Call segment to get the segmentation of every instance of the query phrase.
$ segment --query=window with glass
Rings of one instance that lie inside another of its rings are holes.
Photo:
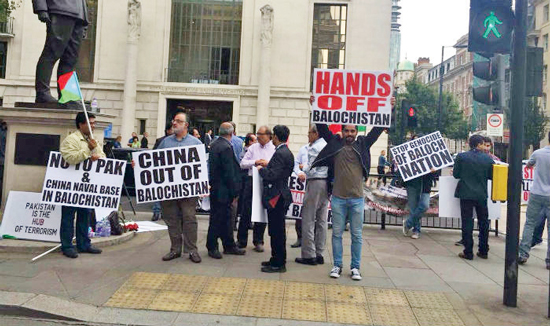
[[[170,40],[170,49],[167,79],[170,82],[196,83],[211,84],[238,84],[240,52],[242,17],[242,0],[172,0],[172,14]]]
[[[347,25],[347,5],[325,4],[315,4],[314,9],[313,26],[312,49],[311,71],[312,77],[314,68],[333,69],[345,69],[345,58]],[[310,83],[313,84],[313,77]]]
[[[548,66],[549,65],[544,65],[543,70],[543,82],[547,82]]]
[[[543,37],[543,42],[544,50],[547,51],[548,51],[548,34],[545,34]]]
[[[5,78],[6,74],[6,66],[7,50],[8,46],[7,42],[0,42],[0,78]]]
[[[545,5],[543,8],[543,22],[545,22],[545,23],[549,21],[549,13],[550,15],[549,9],[549,5]]]
[[[79,52],[78,62],[75,70],[77,71],[79,80],[83,82],[93,82],[95,56],[96,34],[98,0],[87,0],[88,16],[90,23],[87,28],[84,39],[81,42]]]

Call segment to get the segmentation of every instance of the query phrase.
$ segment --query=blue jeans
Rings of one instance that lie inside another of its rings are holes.
[[[364,218],[364,198],[352,198],[346,199],[332,196],[331,204],[332,212],[332,245],[334,265],[341,267],[343,266],[342,258],[343,254],[342,238],[347,218],[350,222],[350,231],[352,240],[351,247],[351,254],[352,256],[350,268],[360,268],[361,253],[362,247],[362,230]]]
[[[155,202],[152,207],[152,210],[154,214],[161,214],[161,206],[160,202]]]
[[[535,245],[542,242],[544,240],[542,239],[544,228],[545,228],[546,220],[549,217],[543,212],[540,217],[540,219],[534,231],[532,241],[532,245]]]
[[[550,216],[550,196],[542,196],[531,193],[529,198],[526,215],[526,220],[520,245],[519,252],[520,257],[529,258],[529,254],[531,247],[534,230],[540,221],[542,215]],[[550,262],[550,247],[548,248],[546,262]]]
[[[91,242],[88,236],[88,229],[90,222],[91,209],[65,206],[62,206],[62,214],[60,230],[61,246],[61,250],[64,252],[68,250],[75,250],[72,242],[75,230],[75,226],[74,221],[76,212],[76,240],[77,250],[84,251],[90,247]]]
[[[422,193],[422,189],[418,189],[411,187],[407,187],[408,204],[410,212],[410,214],[406,222],[406,228],[413,228],[413,231],[420,233],[421,231],[421,218],[423,213],[426,212],[429,207],[430,195],[429,193]]]

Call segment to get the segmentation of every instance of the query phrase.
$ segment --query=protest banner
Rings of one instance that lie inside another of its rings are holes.
[[[127,161],[111,159],[101,159],[94,161],[88,159],[76,165],[69,165],[63,158],[61,153],[51,151],[49,159],[42,194],[41,202],[46,203],[85,208],[101,208],[114,210],[118,209],[126,164]]]
[[[523,160],[522,171],[523,178],[522,183],[522,187],[521,204],[527,204],[529,199],[530,194],[530,190],[532,186],[533,182],[534,172],[534,168],[532,167],[527,167],[527,164],[528,160]]]
[[[293,172],[289,180],[289,188],[291,192],[292,198],[292,202],[287,211],[286,217],[290,219],[302,219],[302,213],[303,203],[307,181],[307,179],[304,181],[299,180],[297,175]],[[328,215],[331,216],[332,214],[329,200],[328,207]]]
[[[459,180],[451,176],[441,176],[439,182],[439,217],[444,218],[454,218],[461,217],[460,204],[460,199],[455,197],[454,196],[457,185]],[[490,195],[487,201],[489,220],[500,220],[502,203],[500,202],[494,202],[491,200]],[[488,180],[488,194],[491,194],[492,185],[491,180]],[[474,208],[474,219],[477,215]]]
[[[252,192],[252,201],[251,222],[257,222],[266,223],[268,222],[267,213],[267,209],[265,209],[262,203],[263,181],[257,169],[254,166],[252,169],[252,181],[253,185]]]
[[[138,204],[141,203],[153,202],[209,195],[208,171],[206,154],[204,145],[197,145],[193,146],[178,147],[163,149],[132,152],[133,158],[135,163],[134,174],[136,189],[136,199]]]
[[[430,134],[390,148],[394,160],[397,162],[399,171],[404,181],[410,180],[426,174],[430,173],[431,169],[438,170],[454,164],[453,159],[444,142],[439,131]]]
[[[315,99],[312,105],[312,122],[322,124],[334,124],[387,127],[391,126],[391,102],[393,82],[393,74],[385,71],[371,71],[324,69],[314,69],[314,76],[313,95]]]
[[[60,242],[61,206],[41,202],[42,197],[41,193],[10,191],[0,227],[0,236],[6,235],[21,239]]]

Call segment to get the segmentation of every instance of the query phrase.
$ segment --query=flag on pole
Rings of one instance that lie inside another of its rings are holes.
[[[82,95],[79,84],[77,75],[75,71],[74,71],[61,75],[58,79],[58,85],[61,93],[61,97],[58,102],[62,104],[72,101],[82,101]]]

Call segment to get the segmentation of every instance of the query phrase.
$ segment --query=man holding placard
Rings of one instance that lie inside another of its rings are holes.
[[[171,242],[170,252],[161,258],[164,261],[169,261],[182,256],[182,244],[185,251],[189,253],[189,257],[192,262],[197,263],[201,263],[201,258],[197,250],[197,238],[198,224],[196,216],[196,208],[198,197],[188,197],[171,200],[166,200],[161,202],[163,219],[168,227],[168,231]],[[202,145],[201,141],[189,134],[188,129],[189,124],[187,114],[182,111],[176,113],[172,121],[173,134],[165,138],[160,144],[158,149],[164,149],[178,147],[184,147],[198,145]]]
[[[78,258],[77,250],[82,253],[100,254],[103,251],[91,245],[91,241],[88,236],[89,221],[91,214],[91,209],[87,208],[67,206],[62,206],[62,215],[60,231],[62,253],[69,258]],[[88,159],[95,161],[106,157],[101,145],[93,138],[92,134],[95,127],[95,116],[92,114],[88,114],[89,125],[85,112],[79,112],[76,117],[75,123],[78,130],[72,133],[64,139],[60,147],[60,151],[63,158],[66,162],[72,165],[79,164]],[[74,219],[76,213],[76,251],[72,243],[75,229]]]

